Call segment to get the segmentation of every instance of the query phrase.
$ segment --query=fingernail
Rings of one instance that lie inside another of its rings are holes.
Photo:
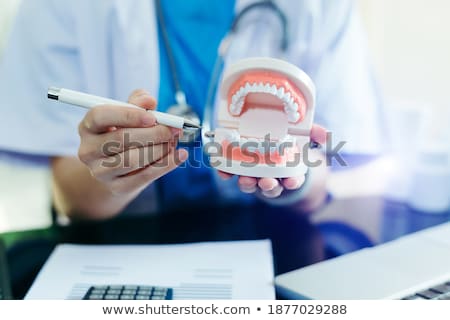
[[[188,152],[184,149],[179,149],[178,152],[178,157],[181,162],[183,162],[187,160],[188,156]]]
[[[148,114],[145,114],[142,118],[142,124],[145,126],[153,126],[155,123],[155,119]]]

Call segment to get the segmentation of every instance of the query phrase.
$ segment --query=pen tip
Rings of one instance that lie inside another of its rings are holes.
[[[50,87],[48,88],[47,97],[48,99],[57,100],[59,100],[60,89],[55,87]]]
[[[185,119],[184,122],[184,127],[186,128],[197,129],[201,129],[201,126],[197,124],[192,121]]]

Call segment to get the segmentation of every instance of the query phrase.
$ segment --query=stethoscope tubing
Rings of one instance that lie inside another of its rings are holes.
[[[240,23],[246,15],[253,10],[258,9],[268,9],[275,14],[281,23],[282,31],[280,42],[280,50],[284,53],[289,48],[288,23],[287,17],[277,4],[272,0],[262,0],[250,4],[242,9],[233,20],[229,32],[222,40],[219,46],[216,60],[214,64],[212,75],[208,85],[207,96],[203,114],[203,118],[202,129],[203,133],[207,133],[211,131],[211,126],[213,114],[213,103],[216,91],[223,67],[226,56],[235,36],[238,32]],[[193,112],[186,102],[186,95],[179,79],[179,75],[173,51],[171,47],[164,17],[162,10],[161,0],[155,0],[155,4],[160,30],[167,55],[171,74],[175,89],[175,98],[179,111]],[[205,144],[208,138],[206,134],[202,134],[202,142]],[[194,112],[194,113],[199,120],[201,118]]]

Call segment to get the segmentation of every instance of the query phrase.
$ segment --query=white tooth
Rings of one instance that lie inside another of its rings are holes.
[[[232,130],[225,130],[224,133],[224,140],[232,141],[232,133],[230,131]]]
[[[238,106],[240,105],[236,105],[233,111],[234,112],[233,115],[240,115],[242,111],[242,108]]]
[[[245,90],[248,92],[251,88],[251,86],[247,81],[245,85]]]
[[[239,141],[240,139],[240,135],[239,131],[235,130],[232,130],[232,136],[234,141]]]
[[[289,104],[290,100],[290,93],[286,93],[283,97],[282,99],[285,103]]]
[[[288,107],[288,117],[291,117],[293,119],[295,118],[295,114],[298,112],[295,110],[293,110]]]
[[[292,96],[289,100],[290,104],[293,105],[294,104],[294,100]]]
[[[237,102],[238,98],[237,94],[234,94],[232,97],[232,102],[233,104]]]
[[[284,109],[289,121],[291,121],[292,118],[293,120],[294,115],[296,111],[295,111],[291,109],[290,108],[288,104]]]
[[[284,143],[289,143],[293,144],[295,142],[294,138],[290,135],[285,135],[282,139],[281,138],[279,142],[280,144],[280,145]]]
[[[264,89],[266,93],[270,93],[271,91],[271,87],[269,83],[267,83],[264,87]]]
[[[258,85],[258,91],[260,92],[264,92],[264,85],[261,81]]]
[[[276,95],[277,95],[277,89],[275,85],[272,85],[270,91],[271,94]]]
[[[226,139],[231,142],[238,141],[239,141],[240,136],[238,131],[236,130],[225,130],[225,139]]]
[[[244,93],[244,87],[241,87],[239,91],[239,94],[242,96]]]
[[[284,88],[282,87],[280,88],[279,88],[277,92],[277,96],[281,99],[283,98],[284,94]]]
[[[288,121],[290,122],[294,122],[294,115],[292,113],[288,113]]]
[[[299,120],[300,116],[301,115],[297,112],[293,113],[290,113],[288,116],[288,120],[291,122],[295,123]]]
[[[291,98],[291,93],[289,92],[288,91],[285,95],[285,96],[289,101]]]
[[[252,92],[256,92],[258,85],[255,83],[254,82],[251,86],[251,90]]]
[[[298,109],[298,107],[294,107],[296,106],[292,103],[288,103],[287,105],[288,109],[294,112],[296,112]]]
[[[296,111],[298,111],[299,106],[298,105],[297,103],[294,103],[293,106]]]

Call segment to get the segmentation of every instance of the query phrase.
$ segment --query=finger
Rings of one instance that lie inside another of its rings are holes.
[[[177,150],[172,150],[164,157],[146,168],[135,174],[117,178],[111,183],[111,189],[114,193],[119,194],[128,193],[137,190],[141,190],[157,179],[175,169],[188,158],[188,152],[184,149]]]
[[[238,184],[241,189],[244,188],[251,188],[256,187],[257,183],[257,179],[252,177],[242,176],[240,176],[238,180]]]
[[[110,179],[126,175],[139,169],[144,168],[166,156],[174,149],[171,145],[166,143],[167,144],[160,144],[142,148],[131,149],[107,158],[99,160],[96,168],[93,173],[98,180],[105,181],[110,180]]]
[[[155,118],[152,114],[136,108],[111,105],[103,105],[92,108],[86,115],[81,123],[79,128],[80,132],[80,136],[85,130],[91,133],[101,133],[108,132],[110,127],[135,128],[141,128],[154,126],[156,122]]]
[[[318,124],[313,124],[310,134],[311,140],[316,142],[320,144],[325,144],[327,139],[327,133],[326,129],[321,126],[317,125]]]
[[[124,128],[120,129],[100,135],[91,136],[91,145],[103,146],[97,150],[100,156],[109,156],[126,151],[126,150],[134,148],[141,148],[153,145],[175,141],[175,136],[178,134],[168,127],[163,125],[156,125],[149,128]]]
[[[270,198],[276,198],[280,196],[283,190],[283,188],[279,183],[276,187],[269,191],[262,191],[262,193],[265,197]]]
[[[139,106],[145,109],[155,110],[157,102],[156,101],[148,92],[143,89],[138,89],[133,91],[129,97],[128,102],[135,105]]]
[[[224,172],[219,170],[217,170],[217,174],[224,180],[228,180],[232,178],[235,175],[228,173]]]
[[[271,178],[261,178],[260,180],[259,178],[258,184],[259,188],[263,191],[270,191],[272,190],[279,185],[279,183],[277,179]]]
[[[299,177],[294,177],[286,178],[282,180],[282,185],[288,190],[296,190],[300,188],[303,184],[305,181],[305,176],[301,176]]]
[[[257,191],[257,187],[256,185],[254,186],[249,186],[251,187],[245,186],[241,186],[239,187],[241,191],[241,192],[249,194],[254,193]]]

